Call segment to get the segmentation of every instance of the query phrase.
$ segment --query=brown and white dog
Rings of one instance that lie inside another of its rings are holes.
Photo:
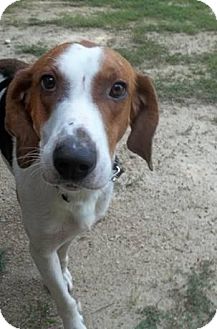
[[[23,222],[30,242],[30,251],[45,283],[54,299],[65,329],[82,329],[86,328],[76,302],[69,293],[72,288],[72,279],[67,267],[67,250],[73,238],[84,229],[88,228],[105,214],[111,198],[113,187],[112,177],[116,146],[130,124],[131,130],[127,143],[129,149],[146,160],[150,169],[152,169],[151,155],[152,140],[158,121],[158,104],[155,89],[149,77],[136,73],[128,61],[116,52],[108,48],[98,46],[88,41],[77,43],[65,43],[56,47],[44,55],[31,66],[19,61],[7,59],[0,61],[0,143],[1,153],[15,176],[18,200],[22,209]]]

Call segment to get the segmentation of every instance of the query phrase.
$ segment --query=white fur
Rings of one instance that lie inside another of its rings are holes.
[[[84,189],[79,191],[69,192],[67,195],[69,202],[64,201],[60,192],[54,186],[46,184],[42,177],[40,172],[37,167],[37,163],[25,169],[21,169],[18,165],[16,159],[14,159],[14,172],[16,180],[16,185],[22,211],[24,226],[30,241],[30,252],[41,274],[44,281],[56,303],[59,314],[63,321],[64,329],[86,329],[76,303],[69,292],[72,288],[72,280],[69,272],[67,268],[68,258],[67,251],[72,239],[80,232],[85,229],[89,229],[93,223],[102,217],[105,213],[108,207],[111,198],[113,185],[110,181],[104,188],[93,191]]]
[[[30,252],[41,274],[45,284],[48,288],[56,303],[59,314],[63,321],[64,329],[86,329],[77,304],[68,291],[72,289],[72,282],[70,274],[67,268],[67,251],[71,241],[81,230],[90,228],[92,224],[101,218],[107,210],[112,194],[113,184],[110,180],[112,168],[112,162],[110,157],[106,135],[100,113],[91,96],[91,84],[95,75],[99,70],[103,53],[100,48],[87,48],[77,45],[73,45],[62,55],[57,59],[57,66],[64,76],[70,87],[68,95],[62,102],[58,104],[50,118],[42,129],[42,139],[40,145],[41,152],[40,159],[25,169],[19,168],[14,150],[13,169],[16,181],[17,190],[23,217],[24,225],[30,241]],[[41,175],[45,175],[49,183],[58,184],[58,178],[52,163],[52,154],[59,136],[73,135],[79,127],[83,127],[96,144],[98,155],[97,164],[93,173],[89,175],[79,191],[67,192],[68,203],[62,197],[63,190],[47,183]],[[73,126],[68,125],[73,120]],[[84,188],[86,186],[94,190]]]
[[[55,184],[59,183],[60,178],[53,165],[52,157],[56,144],[60,138],[64,138],[68,136],[74,137],[78,128],[84,129],[91,140],[95,143],[98,156],[96,166],[93,172],[88,175],[82,182],[82,186],[93,189],[97,189],[106,185],[111,177],[112,163],[109,151],[107,138],[102,118],[99,110],[93,100],[92,93],[92,83],[96,74],[100,69],[101,63],[103,56],[103,50],[99,47],[87,48],[78,44],[73,44],[57,59],[56,64],[59,70],[65,78],[67,84],[68,90],[67,96],[60,102],[54,110],[51,116],[42,129],[41,150],[42,166],[44,171],[44,175],[48,182]]]
[[[0,84],[4,79],[5,81],[6,77],[0,73]],[[1,98],[2,97],[5,90],[5,88],[1,91],[0,92],[0,100]]]

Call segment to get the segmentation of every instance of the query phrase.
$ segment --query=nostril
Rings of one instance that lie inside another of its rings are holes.
[[[96,161],[97,157],[95,146],[90,147],[84,147],[79,144],[75,147],[72,147],[72,143],[70,139],[70,143],[64,143],[56,147],[53,154],[53,162],[55,168],[62,178],[69,180],[74,180],[74,181],[82,179],[86,177],[89,173],[93,171],[96,165]]]
[[[58,159],[54,161],[54,164],[56,168],[61,175],[64,173],[67,173],[69,169],[69,165],[68,162],[62,160],[62,159]]]
[[[89,170],[90,169],[88,165],[84,164],[80,164],[78,167],[78,168],[81,172],[85,172]]]

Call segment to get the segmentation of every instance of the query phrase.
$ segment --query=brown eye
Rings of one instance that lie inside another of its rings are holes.
[[[115,99],[119,99],[124,97],[126,95],[127,91],[127,87],[125,82],[119,81],[120,82],[116,82],[112,87],[110,91],[109,96]]]
[[[44,90],[48,90],[51,91],[55,90],[56,85],[56,81],[54,77],[55,76],[49,75],[44,75],[43,77],[42,75],[41,81],[41,85]]]

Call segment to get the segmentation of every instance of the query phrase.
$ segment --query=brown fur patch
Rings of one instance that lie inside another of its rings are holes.
[[[109,143],[110,153],[113,154],[117,143],[121,138],[129,125],[130,119],[131,102],[135,87],[135,76],[134,71],[131,66],[126,60],[113,50],[106,48],[102,66],[100,72],[96,76],[94,80],[93,89],[93,94],[94,100],[98,106],[102,116]],[[122,99],[118,100],[113,99],[109,97],[109,93],[114,83],[118,81],[124,81],[127,85],[127,96]]]
[[[104,122],[105,128],[108,138],[111,156],[114,153],[116,145],[126,130],[128,125],[131,125],[132,130],[127,143],[129,149],[140,156],[147,161],[150,169],[152,169],[151,152],[152,154],[152,140],[158,121],[158,103],[155,89],[149,77],[136,73],[129,63],[118,53],[110,49],[106,48],[102,66],[100,71],[97,75],[94,80],[93,90],[94,100],[97,104],[101,113]],[[119,81],[124,81],[127,85],[127,97],[115,100],[108,96],[113,84]]]
[[[45,121],[47,121],[56,103],[64,94],[64,80],[56,69],[55,64],[56,59],[71,43],[65,43],[53,49],[41,57],[36,63],[29,67],[18,72],[11,83],[8,88],[6,103],[6,127],[9,133],[15,136],[17,140],[17,156],[18,162],[21,167],[28,167],[34,160],[29,154],[37,149],[40,138],[40,128]],[[57,87],[55,92],[51,92],[42,90],[41,83],[41,77],[45,74],[52,74],[55,76],[57,83]]]
[[[81,40],[79,43],[83,46],[89,48],[97,47],[98,45],[95,43],[91,41],[87,40]]]
[[[141,74],[137,74],[136,81],[136,92],[135,96],[133,100],[131,114],[131,133],[129,136],[127,143],[128,148],[133,152],[137,154],[147,161],[150,170],[153,170],[152,159],[152,142],[155,131],[158,124],[159,118],[159,108],[157,95],[153,84],[150,78]]]
[[[1,59],[0,62],[0,74],[9,78],[13,78],[16,72],[29,66],[28,65],[28,64],[22,61],[20,61],[16,59],[6,58],[8,59]]]

